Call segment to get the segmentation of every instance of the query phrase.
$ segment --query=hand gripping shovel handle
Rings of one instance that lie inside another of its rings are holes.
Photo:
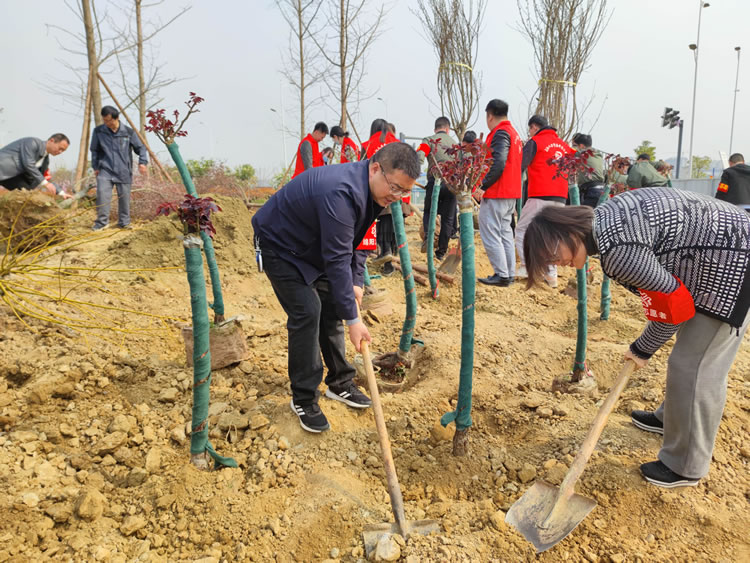
[[[403,504],[403,499],[392,455],[390,443],[379,394],[369,349],[369,343],[363,340],[360,344],[362,356],[372,403],[372,407],[375,419],[387,481],[387,486],[395,521],[400,530],[402,537],[406,538],[409,532]]]
[[[556,516],[556,509],[564,505],[566,500],[574,494],[574,488],[586,465],[594,449],[619,396],[625,387],[630,376],[635,368],[635,363],[627,359],[616,380],[596,416],[589,431],[560,487],[556,502],[545,521],[546,524]]]

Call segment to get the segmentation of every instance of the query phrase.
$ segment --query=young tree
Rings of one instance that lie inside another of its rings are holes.
[[[462,137],[477,106],[481,83],[480,76],[474,70],[478,52],[478,38],[486,6],[486,0],[429,0],[418,0],[418,11],[415,11],[432,43],[438,59],[437,89],[440,100],[441,113],[449,117],[459,139]]]
[[[325,19],[329,24],[325,37],[322,41],[312,37],[325,61],[331,66],[332,79],[326,82],[334,99],[338,102],[340,111],[339,124],[345,129],[352,113],[349,109],[353,97],[358,101],[365,97],[361,89],[361,84],[364,77],[366,56],[375,40],[386,13],[385,8],[382,4],[373,12],[365,9],[366,0],[328,0]]]
[[[131,105],[138,109],[138,125],[141,136],[145,139],[146,113],[148,109],[162,101],[159,97],[159,89],[179,81],[179,79],[162,75],[162,66],[155,60],[153,38],[187,12],[191,7],[184,7],[165,21],[155,15],[146,18],[146,25],[143,24],[143,10],[154,8],[162,4],[163,0],[144,5],[141,0],[132,0],[132,4],[124,6],[121,10],[121,15],[110,18],[110,26],[117,31],[118,42],[125,47],[124,51],[115,51],[115,57],[120,76],[119,88],[124,94],[123,108],[127,110]]]
[[[582,74],[589,67],[591,55],[605,28],[611,15],[607,10],[607,0],[517,0],[521,18],[519,30],[531,42],[538,76],[538,86],[533,97],[537,102],[535,112],[543,115],[556,127],[561,138],[567,138],[579,127],[579,123],[589,104],[579,107],[576,90]]]
[[[655,161],[655,147],[649,140],[643,140],[639,146],[634,149],[636,157],[644,153],[649,155],[651,161]]]
[[[307,98],[308,90],[322,78],[323,74],[317,66],[310,63],[309,54],[307,47],[308,41],[314,38],[317,32],[313,25],[322,5],[318,0],[276,0],[277,5],[283,17],[290,28],[290,46],[289,53],[284,62],[283,76],[293,85],[297,92],[299,99],[300,131],[299,135],[300,139],[304,137],[307,131],[305,118],[307,110],[314,101]]]
[[[711,158],[708,156],[701,157],[694,154],[692,164],[692,168],[693,172],[692,177],[697,179],[704,178],[708,178],[708,172],[711,162]]]

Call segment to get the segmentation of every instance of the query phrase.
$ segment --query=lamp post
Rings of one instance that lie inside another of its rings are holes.
[[[385,112],[384,118],[386,118],[387,120],[388,115],[387,102],[381,97],[377,97],[377,101],[378,100],[382,102],[384,106]]]
[[[268,108],[273,112],[281,116],[282,138],[282,143],[284,159],[284,163],[288,162],[287,161],[286,141],[285,136],[285,129],[283,113],[283,108],[282,112],[278,112],[275,108]]]
[[[693,156],[693,141],[695,118],[696,92],[697,87],[698,65],[699,46],[702,9],[710,6],[711,5],[703,0],[699,0],[699,15],[696,44],[690,44],[689,48],[693,51],[695,64],[691,115],[689,148],[688,161],[688,167],[689,171],[688,178],[692,178],[693,174],[692,158]]]
[[[737,65],[736,78],[734,92],[734,97],[732,115],[731,130],[730,134],[729,153],[731,157],[732,152],[733,136],[735,117],[736,103],[738,88],[738,82],[740,63],[740,53],[742,47],[738,46],[733,49],[737,52]]]

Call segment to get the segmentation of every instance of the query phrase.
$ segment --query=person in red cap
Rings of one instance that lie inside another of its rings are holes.
[[[311,168],[325,165],[324,161],[318,145],[327,135],[329,131],[327,125],[323,122],[319,122],[315,124],[313,132],[307,135],[300,143],[297,150],[295,170],[292,176],[294,178],[303,172]]]

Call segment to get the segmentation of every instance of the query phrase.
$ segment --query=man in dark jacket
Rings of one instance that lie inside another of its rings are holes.
[[[70,144],[67,136],[61,133],[56,133],[48,138],[46,142],[39,138],[29,137],[19,139],[0,149],[0,185],[8,190],[41,188],[53,196],[61,191],[53,184],[47,181],[44,175],[48,169],[50,156],[57,156],[66,150]]]
[[[716,193],[716,198],[745,208],[746,210],[750,210],[750,167],[745,163],[743,155],[739,153],[734,153],[729,158],[729,167],[724,170]]]
[[[280,303],[288,316],[288,371],[293,396],[291,406],[304,430],[320,433],[330,427],[318,405],[317,390],[323,375],[321,351],[328,370],[326,396],[355,408],[368,408],[372,401],[352,382],[356,371],[346,359],[343,320],[347,326],[350,340],[359,352],[361,340],[370,341],[369,331],[359,318],[357,304],[362,299],[366,254],[355,250],[382,209],[410,193],[420,170],[416,152],[408,145],[396,142],[384,146],[369,160],[333,166],[314,168],[296,177],[271,197],[252,219],[259,265],[266,273]]]
[[[132,180],[132,151],[139,155],[139,172],[145,175],[147,171],[147,151],[137,135],[132,129],[120,123],[118,110],[111,106],[104,106],[101,111],[103,123],[94,129],[90,148],[92,156],[92,167],[97,180],[97,217],[92,230],[98,230],[108,227],[113,187],[116,187],[118,195],[118,227],[123,228],[130,228],[130,195]]]
[[[427,159],[428,163],[427,183],[425,187],[425,195],[423,217],[423,227],[426,235],[428,231],[428,223],[431,211],[432,199],[435,179],[430,170],[434,164],[449,160],[450,156],[445,151],[456,143],[450,134],[450,120],[443,116],[436,119],[434,125],[434,134],[424,138],[422,142],[430,147],[430,154]],[[456,197],[447,187],[441,185],[440,190],[437,213],[440,217],[440,233],[437,248],[435,252],[435,259],[441,261],[447,252],[456,221],[457,211]],[[426,239],[423,244],[426,250]],[[438,144],[433,144],[436,140]]]

